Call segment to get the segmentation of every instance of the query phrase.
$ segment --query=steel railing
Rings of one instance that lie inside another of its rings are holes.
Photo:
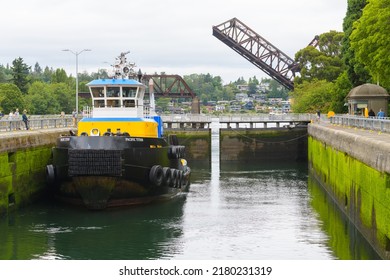
[[[28,125],[31,130],[42,129],[63,128],[70,127],[74,127],[73,118],[68,116],[62,117],[55,117],[31,116],[29,118]],[[25,124],[20,118],[16,119],[8,119],[8,117],[3,117],[0,121],[0,132],[26,130]]]
[[[311,114],[282,114],[278,115],[268,114],[246,115],[221,115],[217,116],[197,114],[179,114],[175,115],[161,115],[163,122],[178,122],[176,123],[189,122],[210,123],[217,118],[221,122],[260,122],[269,121],[282,122],[305,121],[309,121],[315,118],[315,115]],[[44,129],[74,127],[73,119],[71,115],[66,115],[62,117],[57,115],[41,116],[34,115],[29,117],[29,127],[32,129]],[[16,119],[9,119],[8,116],[4,116],[0,121],[0,132],[22,130],[26,130],[25,125],[20,116]],[[79,121],[82,117],[78,117]]]
[[[364,117],[360,116],[342,115],[335,115],[329,119],[330,123],[337,125],[340,125],[350,127],[354,127],[373,130],[376,130],[384,132],[390,132],[390,118]]]

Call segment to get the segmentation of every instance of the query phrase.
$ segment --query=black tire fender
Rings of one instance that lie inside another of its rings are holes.
[[[162,185],[164,177],[163,170],[163,168],[159,165],[154,165],[151,169],[149,173],[149,179],[152,183],[158,187],[159,187]]]
[[[177,186],[177,170],[175,169],[171,169],[171,179],[170,186],[174,188],[178,187]]]
[[[168,167],[163,167],[163,179],[164,177],[163,184],[166,186],[170,186],[171,184],[171,169]]]

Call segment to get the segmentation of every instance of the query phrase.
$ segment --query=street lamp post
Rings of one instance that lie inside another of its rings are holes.
[[[61,51],[66,51],[70,52],[74,54],[76,58],[76,109],[75,107],[77,114],[79,110],[78,105],[78,55],[85,51],[91,51],[91,49],[84,49],[80,51],[79,52],[68,49],[65,49]]]

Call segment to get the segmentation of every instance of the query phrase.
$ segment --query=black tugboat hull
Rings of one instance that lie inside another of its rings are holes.
[[[89,209],[103,209],[109,207],[141,204],[170,198],[188,189],[190,176],[190,169],[183,158],[184,154],[184,146],[170,145],[162,138],[105,137],[88,137],[66,136],[58,139],[57,145],[53,150],[53,163],[47,167],[48,181],[57,198],[70,203],[85,205]]]

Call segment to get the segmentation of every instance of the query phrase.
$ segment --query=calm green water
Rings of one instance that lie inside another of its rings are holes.
[[[6,218],[0,219],[0,259],[97,259],[101,260],[110,259],[219,259],[223,260],[240,259],[300,260],[349,259],[377,259],[378,257],[356,230],[342,215],[318,183],[309,176],[306,163],[250,164],[219,164],[218,144],[214,141],[212,163],[192,163],[193,173],[190,191],[170,201],[138,207],[109,210],[96,212],[53,202],[44,201],[20,210]]]
[[[241,165],[240,167],[222,171],[219,176],[206,169],[195,169],[190,192],[167,202],[139,207],[95,212],[56,203],[42,202],[23,209],[6,218],[0,219],[0,259],[253,259],[373,259],[377,257],[348,221],[343,218],[318,184],[307,177],[307,170],[304,165],[280,166],[276,169]]]

